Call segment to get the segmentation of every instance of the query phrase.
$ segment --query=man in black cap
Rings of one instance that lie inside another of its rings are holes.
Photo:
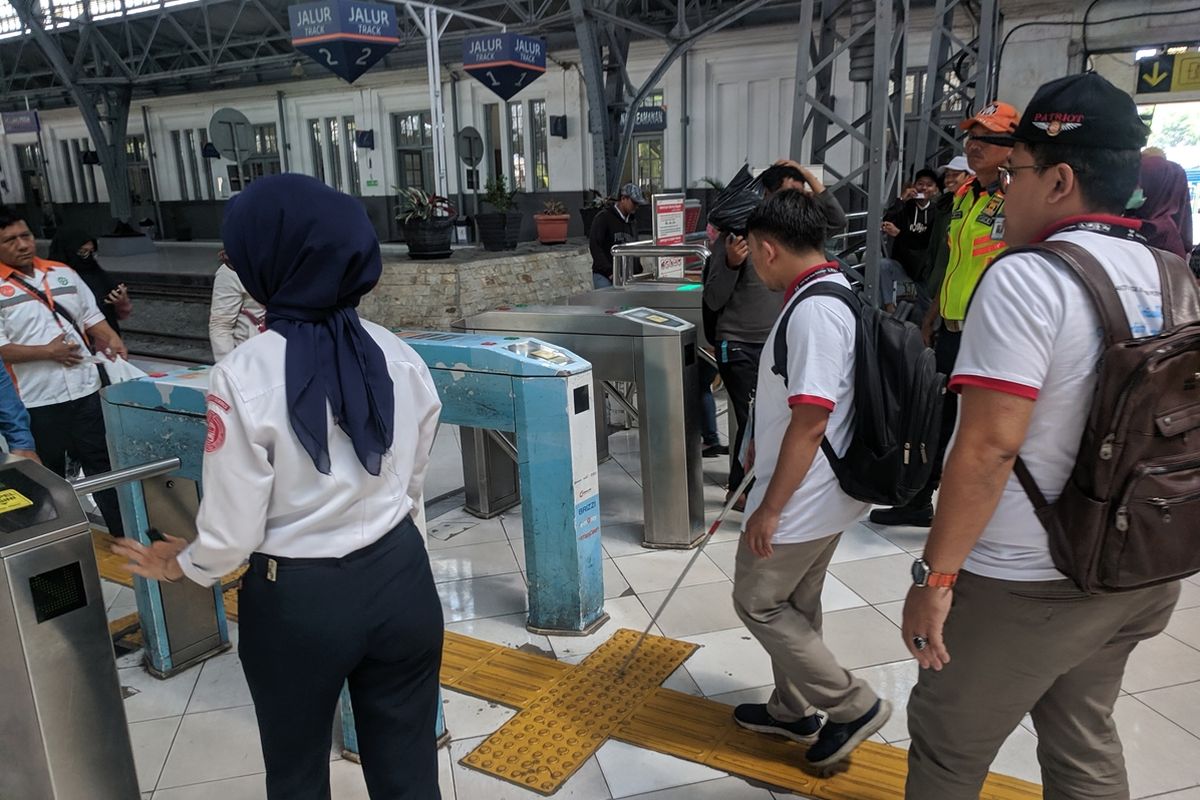
[[[922,668],[908,705],[910,739],[907,797],[916,800],[975,800],[1001,745],[1029,712],[1038,735],[1038,754],[1046,797],[1128,800],[1130,792],[1113,713],[1128,658],[1136,644],[1164,630],[1180,592],[1178,581],[1116,594],[1084,594],[1055,567],[1046,534],[1012,470],[1018,454],[1051,502],[1059,496],[1077,457],[1096,382],[1103,341],[1098,314],[1087,291],[1065,264],[1036,252],[1016,252],[995,259],[975,292],[949,389],[961,393],[960,424],[946,465],[936,517],[904,609],[903,639]],[[1047,240],[1074,242],[1095,256],[1117,287],[1133,337],[1155,335],[1162,327],[1160,280],[1153,254],[1137,232],[1140,223],[1120,216],[1139,179],[1140,150],[1148,134],[1131,97],[1093,73],[1059,79],[1040,87],[1013,135],[1017,143],[1001,173],[1007,211],[1004,238],[1011,248]]]
[[[648,204],[639,186],[633,183],[625,183],[619,191],[617,202],[605,207],[593,220],[589,234],[589,246],[593,261],[593,282],[595,289],[613,285],[614,260],[610,250],[614,244],[634,241],[636,233],[634,215],[638,206]]]

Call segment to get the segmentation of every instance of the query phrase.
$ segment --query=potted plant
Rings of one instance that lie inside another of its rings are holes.
[[[415,259],[436,259],[447,258],[452,254],[451,243],[453,224],[457,215],[456,211],[446,198],[429,194],[418,188],[411,187],[398,190],[403,206],[396,219],[401,222],[410,258]]]
[[[543,205],[543,213],[533,215],[537,229],[537,235],[539,242],[546,245],[561,244],[567,241],[567,233],[570,216],[562,203],[556,200],[546,200]]]
[[[484,202],[496,209],[496,213],[479,214],[475,217],[480,238],[485,250],[498,251],[515,249],[519,240],[521,212],[513,210],[516,189],[509,190],[505,176],[498,176],[487,181],[485,185]]]
[[[583,222],[584,232],[585,237],[589,235],[592,222],[602,209],[609,205],[609,200],[601,193],[593,189],[588,190],[588,198],[580,211]]]

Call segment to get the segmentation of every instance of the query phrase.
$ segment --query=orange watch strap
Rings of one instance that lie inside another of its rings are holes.
[[[926,579],[926,585],[930,587],[939,588],[950,588],[954,586],[958,578],[958,574],[949,574],[930,571]]]

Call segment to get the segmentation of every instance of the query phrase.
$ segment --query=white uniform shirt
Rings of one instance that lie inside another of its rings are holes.
[[[79,345],[81,355],[90,358],[87,346],[78,331],[54,312],[34,294],[21,287],[33,287],[51,299],[57,307],[65,310],[84,331],[105,319],[91,291],[75,271],[60,263],[36,259],[34,276],[30,277],[14,270],[0,281],[0,346],[11,344],[33,346],[46,345],[62,334]],[[101,386],[95,362],[87,361],[69,367],[51,359],[8,364],[25,407],[34,408],[81,399],[98,391]]]
[[[852,434],[856,321],[853,312],[838,298],[818,296],[801,301],[790,317],[787,330],[787,383],[771,370],[774,365],[774,341],[780,333],[778,319],[763,348],[759,368],[754,412],[755,484],[748,497],[745,518],[749,518],[761,504],[779,459],[782,440],[791,420],[792,405],[808,403],[831,410],[826,435],[837,454],[844,453]],[[824,453],[819,448],[805,479],[784,508],[773,543],[782,544],[818,540],[840,532],[867,514],[870,505],[852,498],[843,491]],[[850,287],[841,273],[811,278],[813,271],[797,279],[784,306],[794,302],[797,284],[805,288],[823,280]]]
[[[241,343],[259,334],[259,321],[265,319],[265,309],[247,293],[241,281],[234,270],[222,263],[214,275],[209,322],[210,342],[215,362],[219,361]]]
[[[1097,366],[1103,347],[1101,320],[1086,289],[1065,266],[1034,254],[1021,253],[1001,258],[989,268],[973,299],[950,387],[980,386],[1036,400],[1027,435],[1019,453],[1049,502],[1058,499],[1075,463],[1097,379]],[[1020,581],[1057,580],[1065,577],[1054,567],[1046,533],[1014,474],[1006,484],[1000,503],[963,567],[972,573],[998,579]],[[1154,335],[1161,331],[1162,305],[1157,267],[1146,245],[1094,232],[1076,230],[1053,234],[1049,239],[1078,243],[1098,258],[1116,284],[1134,336]]]
[[[360,465],[351,440],[335,423],[327,409],[331,474],[320,474],[290,427],[285,384],[285,338],[270,331],[244,344],[211,370],[209,390],[208,429],[203,467],[204,495],[197,519],[198,537],[178,558],[185,575],[198,583],[212,585],[256,551],[280,557],[342,557],[378,540],[414,511],[422,489],[441,406],[428,368],[412,349],[384,328],[364,320],[363,327],[382,348],[394,386],[395,400],[393,447],[383,458],[380,476],[372,476]]]

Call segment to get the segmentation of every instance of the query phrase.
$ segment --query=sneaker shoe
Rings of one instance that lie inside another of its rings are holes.
[[[904,506],[885,509],[876,509],[870,513],[869,520],[873,523],[885,526],[931,527],[935,508],[930,502],[922,506]]]
[[[735,721],[739,726],[752,731],[783,736],[799,743],[810,744],[816,741],[826,718],[824,714],[820,712],[793,722],[784,722],[776,719],[769,714],[765,704],[743,704],[736,707],[733,714]]]
[[[703,447],[702,454],[703,458],[714,458],[720,456],[724,456],[729,454],[729,449],[727,446],[719,444],[707,445]]]
[[[866,714],[852,722],[846,723],[828,722],[821,728],[817,741],[807,752],[805,758],[809,766],[820,769],[829,766],[846,758],[857,746],[881,729],[891,716],[892,708],[888,701],[881,699]]]

